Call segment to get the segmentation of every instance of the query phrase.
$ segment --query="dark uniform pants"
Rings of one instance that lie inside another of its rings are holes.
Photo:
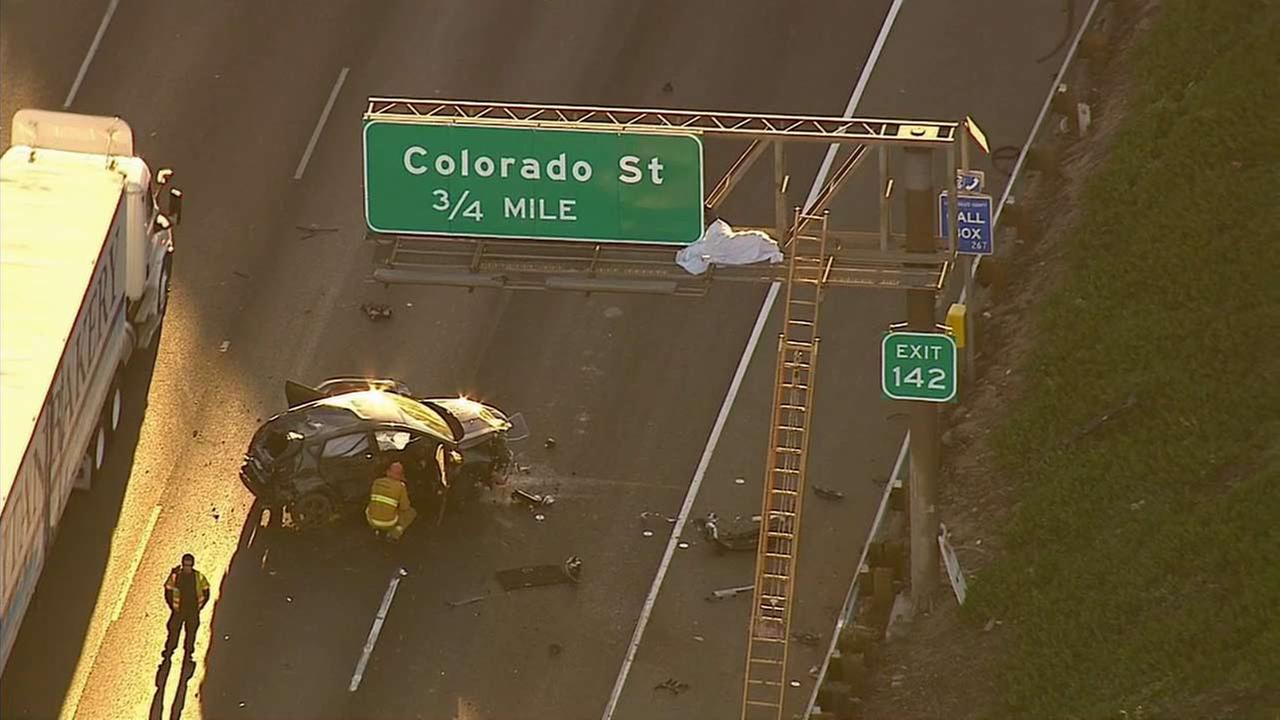
[[[199,625],[199,615],[195,613],[184,613],[171,611],[167,626],[168,632],[164,653],[165,658],[170,656],[177,645],[180,632],[185,628],[184,648],[187,655],[193,655],[197,629]]]

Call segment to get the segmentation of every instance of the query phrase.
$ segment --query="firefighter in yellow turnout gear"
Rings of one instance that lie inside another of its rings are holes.
[[[417,516],[416,510],[412,507],[404,478],[404,468],[400,462],[393,462],[387,467],[386,474],[373,482],[368,504],[365,511],[367,522],[374,530],[386,533],[392,540],[398,540]]]

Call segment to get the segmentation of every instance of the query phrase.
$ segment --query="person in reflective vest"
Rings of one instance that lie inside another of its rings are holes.
[[[166,603],[171,610],[167,626],[168,633],[161,661],[167,663],[177,645],[179,634],[185,630],[185,664],[194,663],[193,657],[196,633],[199,625],[199,613],[210,598],[210,586],[205,576],[194,568],[195,558],[190,552],[182,556],[180,565],[172,569],[164,585]]]
[[[393,462],[387,467],[386,474],[373,482],[365,514],[368,524],[377,531],[386,533],[392,540],[398,540],[416,517],[416,510],[412,507],[404,478],[404,468],[400,462]]]

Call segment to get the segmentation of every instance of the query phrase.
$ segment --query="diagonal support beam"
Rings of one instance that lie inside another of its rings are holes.
[[[825,210],[844,183],[866,156],[868,151],[868,145],[857,145],[838,169],[827,180],[814,202],[813,206],[807,210],[808,216],[819,216]],[[793,226],[790,230],[785,241],[784,248],[791,243],[791,239],[805,228]]]
[[[747,148],[729,168],[706,198],[704,205],[708,211],[714,211],[722,204],[734,187],[771,145],[773,141],[766,139],[754,139]]]

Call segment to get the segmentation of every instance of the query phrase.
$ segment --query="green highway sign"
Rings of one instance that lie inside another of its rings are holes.
[[[903,332],[890,332],[885,335],[882,342],[882,390],[890,399],[947,402],[955,398],[957,382],[957,353],[956,342],[951,336],[939,333]]]
[[[432,123],[409,124],[374,120],[364,125],[365,214],[369,229],[381,233],[547,239],[688,245],[703,235],[703,179],[701,139],[695,135],[608,132]]]

